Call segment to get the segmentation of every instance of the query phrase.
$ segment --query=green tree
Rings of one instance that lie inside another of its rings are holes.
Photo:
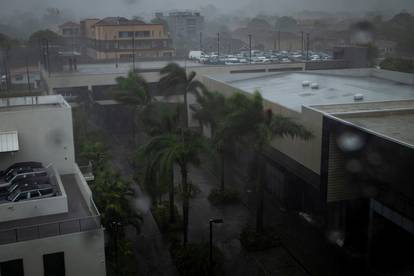
[[[200,164],[200,155],[203,153],[209,153],[211,148],[207,140],[203,136],[184,129],[181,134],[170,133],[154,137],[145,145],[140,149],[145,156],[150,156],[153,161],[159,164],[162,172],[166,174],[170,173],[169,169],[175,164],[179,165],[181,176],[181,189],[183,193],[182,207],[183,217],[183,244],[186,245],[188,240],[189,207],[190,190],[188,180],[188,172],[190,164],[197,166]]]
[[[80,146],[80,156],[87,161],[91,161],[94,171],[95,172],[96,172],[100,170],[105,167],[107,160],[108,162],[108,154],[107,147],[103,142],[98,139],[95,139],[91,137],[87,137],[89,138],[84,139]]]
[[[182,67],[175,63],[171,63],[162,68],[160,72],[162,76],[159,82],[159,89],[168,96],[171,95],[182,95],[184,99],[184,107],[185,127],[188,128],[189,127],[188,116],[188,93],[196,94],[197,92],[205,90],[204,85],[199,81],[195,79],[196,75],[194,71],[188,74],[187,75],[186,69]]]
[[[0,49],[4,49],[9,50],[9,49],[18,45],[18,41],[2,33],[0,33]]]
[[[137,233],[139,233],[142,220],[142,217],[133,210],[129,202],[128,197],[134,195],[134,192],[131,187],[131,183],[122,179],[119,173],[116,173],[106,167],[96,172],[95,180],[91,186],[95,202],[98,208],[101,212],[102,223],[111,235],[115,230],[113,227],[113,222],[118,222],[125,226],[126,225],[131,225],[135,227]]]
[[[298,137],[302,139],[309,139],[313,137],[312,133],[307,130],[302,126],[291,119],[280,115],[273,114],[270,109],[264,109],[263,99],[259,92],[255,92],[253,96],[247,96],[238,92],[228,99],[230,111],[219,128],[224,129],[228,134],[234,137],[242,137],[241,141],[247,147],[251,147],[255,154],[255,159],[257,162],[255,177],[257,198],[256,223],[256,232],[263,232],[263,221],[264,181],[263,177],[265,168],[264,155],[266,148],[271,146],[272,140],[276,137]]]
[[[381,69],[395,71],[409,73],[414,73],[414,62],[411,60],[399,58],[394,58],[388,57],[380,63],[380,65]]]
[[[62,37],[58,34],[48,29],[44,30],[40,30],[35,32],[30,35],[28,42],[32,45],[38,45],[39,41],[47,40],[50,43],[58,43],[62,42]]]

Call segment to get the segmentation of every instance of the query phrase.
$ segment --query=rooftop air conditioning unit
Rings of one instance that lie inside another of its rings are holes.
[[[362,94],[355,94],[354,97],[354,101],[362,101],[364,99],[364,95]]]
[[[311,83],[311,85],[310,85],[312,89],[319,89],[319,84],[317,83]]]
[[[303,81],[302,84],[303,87],[309,87],[310,86],[310,82],[308,81]]]

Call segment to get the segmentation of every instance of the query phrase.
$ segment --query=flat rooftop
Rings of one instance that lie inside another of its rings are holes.
[[[336,115],[335,116],[352,124],[357,126],[377,133],[381,135],[403,143],[412,147],[414,147],[414,109],[409,111],[405,110],[399,112],[397,111],[391,111],[368,113]]]
[[[92,230],[92,226],[97,226],[95,221],[87,220],[83,221],[85,218],[98,215],[91,213],[75,179],[75,175],[71,174],[66,175],[61,175],[61,180],[67,195],[68,205],[68,212],[66,213],[43,216],[29,218],[3,222],[0,223],[0,244],[15,242],[16,236],[18,236],[18,241],[33,239],[34,232],[39,235],[34,238],[40,238],[49,236],[53,236],[61,234],[77,232],[81,231],[82,225],[84,229],[89,226]]]
[[[10,111],[23,110],[29,107],[32,109],[43,108],[45,107],[52,108],[70,107],[61,95],[51,95],[49,96],[34,96],[20,97],[0,98],[0,112],[5,111]]]
[[[307,106],[322,105],[343,104],[360,103],[354,101],[354,94],[364,94],[364,99],[362,103],[387,101],[410,100],[414,100],[414,87],[412,86],[369,76],[361,77],[346,76],[346,70],[344,70],[344,75],[332,75],[314,72],[287,72],[241,80],[221,79],[234,87],[249,93],[259,91],[265,99],[283,106],[289,109],[300,112],[302,105]],[[319,89],[312,89],[309,87],[302,87],[302,81],[315,82],[319,84]]]
[[[77,71],[66,71],[61,73],[68,74],[112,74],[116,73],[123,74],[133,69],[132,63],[129,62],[125,63],[119,63],[117,68],[115,63],[111,63],[89,64],[77,64]],[[198,62],[179,60],[172,60],[168,61],[136,61],[135,66],[136,70],[157,70],[162,68],[168,64],[172,62],[176,63],[184,67],[194,67],[205,66],[204,64],[196,63]]]

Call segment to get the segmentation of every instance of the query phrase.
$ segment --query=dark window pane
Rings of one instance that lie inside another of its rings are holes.
[[[24,276],[23,261],[22,259],[16,259],[18,260],[14,260],[0,263],[0,275],[3,276]]]
[[[55,253],[43,255],[44,271],[44,276],[65,276],[65,270],[64,253],[62,252],[57,252],[59,253]]]

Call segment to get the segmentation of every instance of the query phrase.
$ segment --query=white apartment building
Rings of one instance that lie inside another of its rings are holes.
[[[0,201],[0,276],[46,276],[50,275],[81,276],[105,275],[104,230],[100,222],[100,215],[93,201],[91,192],[75,160],[72,124],[72,115],[71,108],[61,95],[0,99],[0,171],[17,162],[34,161],[40,162],[46,167],[50,178],[50,182],[56,186],[58,191],[56,195],[52,197],[19,201],[15,202]]]

